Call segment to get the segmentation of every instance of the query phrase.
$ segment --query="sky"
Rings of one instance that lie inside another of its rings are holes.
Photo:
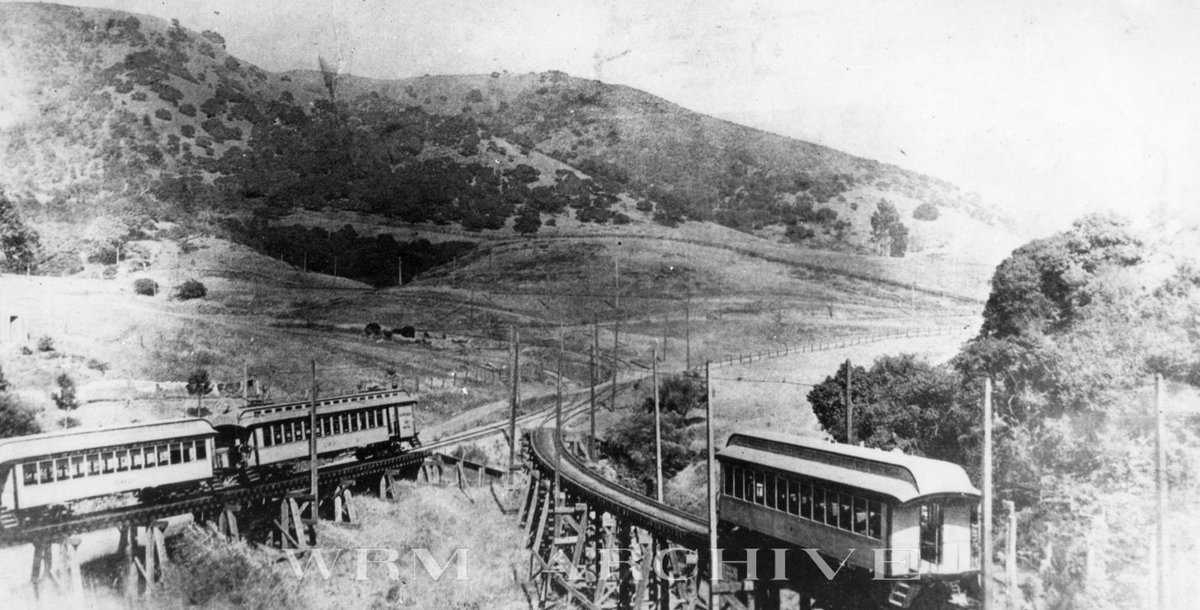
[[[462,0],[256,0],[77,0],[75,4],[109,7],[177,19],[187,28],[218,30],[232,54],[269,70],[314,69],[318,54],[337,63],[341,71],[380,79],[423,75],[558,70],[642,89],[693,110],[947,179],[1005,209],[1037,233],[1056,231],[1084,212],[1111,209],[1135,218],[1153,214],[1194,220],[1200,197],[1200,4],[1190,0],[1046,0],[885,2],[873,0],[841,0],[836,2],[719,0],[600,1]]]

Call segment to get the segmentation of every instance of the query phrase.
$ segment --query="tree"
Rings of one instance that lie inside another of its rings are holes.
[[[0,268],[15,272],[23,272],[34,263],[40,248],[38,234],[24,224],[14,203],[0,189]]]
[[[934,221],[938,219],[940,215],[939,211],[936,205],[927,202],[919,205],[915,208],[912,215],[914,219],[925,221]]]
[[[201,397],[211,392],[213,388],[213,384],[211,383],[208,371],[205,369],[198,369],[189,376],[185,387],[188,394]]]
[[[183,300],[188,300],[205,297],[207,293],[206,286],[197,280],[187,280],[176,287],[174,296],[178,299]]]
[[[30,435],[40,433],[41,429],[37,422],[36,413],[33,409],[23,404],[18,397],[4,392],[0,392],[0,438]]]
[[[703,384],[693,377],[684,375],[662,377],[659,384],[659,392],[660,410],[665,413],[669,412],[686,417],[691,410],[702,407],[706,404],[707,397]],[[643,401],[643,410],[653,414],[654,400],[651,395]]]
[[[878,244],[894,257],[903,257],[907,249],[907,243],[908,229],[901,223],[899,213],[893,204],[886,200],[881,199],[878,203],[876,212],[871,216],[872,240]]]
[[[637,410],[613,426],[601,444],[602,451],[617,470],[622,483],[647,495],[654,496],[656,481],[655,423],[653,411]],[[663,472],[664,479],[672,477],[690,463],[694,457],[690,449],[692,434],[688,431],[686,418],[674,412],[663,412],[661,421]]]
[[[514,223],[514,230],[521,234],[532,234],[537,232],[542,224],[539,213],[533,209],[528,209],[517,217]]]
[[[147,296],[155,296],[157,292],[158,288],[157,282],[149,278],[139,278],[134,283],[134,290],[135,294]]]
[[[62,373],[57,376],[55,381],[59,388],[57,393],[52,394],[52,398],[59,409],[66,410],[73,410],[79,407],[79,403],[76,394],[75,382],[66,373]]]

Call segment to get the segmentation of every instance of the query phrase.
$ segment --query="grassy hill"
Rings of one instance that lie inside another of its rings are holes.
[[[227,236],[266,253],[279,217],[298,210],[362,212],[405,223],[456,228],[470,232],[533,233],[564,221],[629,227],[653,222],[670,228],[688,220],[709,221],[792,247],[874,255],[896,250],[946,259],[991,260],[1011,243],[1003,220],[974,196],[937,179],[694,113],[641,91],[568,76],[562,73],[431,76],[391,81],[310,72],[270,73],[230,55],[219,32],[193,32],[177,22],[116,11],[45,4],[0,4],[0,72],[8,85],[0,95],[0,147],[8,161],[0,167],[0,184],[26,221],[41,231],[41,263],[54,255],[92,257],[101,242],[126,242],[166,219],[192,230]],[[873,230],[872,218],[884,203],[896,211],[893,222],[905,231]],[[48,265],[47,272],[64,272],[63,265]]]

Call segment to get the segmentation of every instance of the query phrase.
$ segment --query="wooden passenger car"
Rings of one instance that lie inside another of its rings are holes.
[[[187,419],[94,429],[83,429],[32,435],[0,440],[0,504],[8,512],[55,505],[65,506],[76,500],[154,488],[161,490],[197,484],[212,478],[215,430],[203,419]]]
[[[719,454],[722,476],[719,510],[722,521],[801,548],[817,548],[836,565],[846,558],[846,565],[873,571],[878,566],[876,552],[882,553],[887,578],[911,576],[956,577],[978,570],[978,558],[973,541],[978,522],[979,490],[972,486],[964,470],[955,464],[893,452],[812,440],[781,433],[733,434]]]
[[[327,456],[353,450],[361,454],[380,453],[409,448],[418,444],[414,416],[415,399],[402,389],[355,395],[318,399],[317,446],[318,455]],[[247,408],[238,415],[237,426],[221,426],[223,448],[234,449],[248,467],[257,468],[273,466],[307,458],[309,454],[310,422],[310,401]],[[222,450],[222,465],[234,465],[227,463]]]

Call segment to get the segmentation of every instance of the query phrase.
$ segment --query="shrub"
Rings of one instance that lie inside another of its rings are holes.
[[[158,289],[158,283],[149,278],[139,278],[134,283],[134,290],[135,294],[147,296],[156,296]]]
[[[932,221],[937,220],[940,214],[936,206],[930,203],[922,203],[914,209],[912,216],[915,220]]]
[[[213,388],[208,372],[204,369],[198,369],[189,376],[187,381],[186,388],[189,395],[195,395],[202,396],[211,392]]]
[[[136,101],[147,101],[148,95],[143,91],[137,91],[132,94],[131,98]]]
[[[81,426],[81,421],[73,417],[68,416],[59,421],[60,427],[64,429],[69,429]]]
[[[29,435],[41,432],[40,426],[38,425],[35,411],[26,405],[16,396],[5,393],[0,393],[0,438]]]
[[[185,124],[180,127],[181,134],[185,137],[192,138],[195,134],[195,127],[189,124]]]
[[[96,370],[102,373],[106,373],[109,368],[109,364],[94,358],[90,358],[87,362],[87,366],[89,369]]]
[[[170,121],[172,118],[172,114],[167,110],[163,108],[160,108],[155,111],[155,115],[158,119],[166,121]]]
[[[75,382],[65,373],[61,373],[55,380],[59,388],[57,393],[51,395],[57,407],[63,410],[73,410],[79,407],[79,403],[76,394]]]
[[[46,352],[54,351],[54,340],[49,335],[44,335],[37,340],[37,351]]]
[[[192,104],[189,103],[179,106],[178,111],[182,114],[190,117],[194,117],[197,113],[196,107]]]
[[[205,298],[207,291],[205,285],[197,280],[188,280],[177,286],[175,290],[175,298],[182,300],[188,300],[200,298]]]

